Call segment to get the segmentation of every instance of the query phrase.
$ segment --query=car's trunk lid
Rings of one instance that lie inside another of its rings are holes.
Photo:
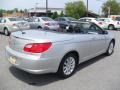
[[[54,43],[59,42],[72,40],[73,36],[71,33],[68,38],[68,34],[62,34],[54,32],[45,31],[31,30],[27,30],[25,31],[18,31],[11,34],[10,39],[10,47],[15,50],[20,52],[24,52],[23,49],[26,44],[33,43],[39,43],[50,42]],[[21,33],[24,32],[24,34]]]

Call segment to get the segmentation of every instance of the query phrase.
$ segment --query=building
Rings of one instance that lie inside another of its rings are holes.
[[[101,16],[91,11],[86,12],[88,11],[86,11],[84,16],[82,17],[91,17],[96,18]]]
[[[42,7],[36,7],[38,8],[34,8],[28,9],[28,12],[29,16],[45,16],[46,14],[46,8]],[[64,8],[48,8],[48,12],[47,10],[49,16],[50,15],[51,15],[55,12],[57,12],[59,14],[63,11],[64,12],[65,11]]]

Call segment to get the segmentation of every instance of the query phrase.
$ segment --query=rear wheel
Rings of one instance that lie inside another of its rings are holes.
[[[115,29],[114,25],[109,25],[108,28],[110,30],[114,30]]]
[[[114,51],[114,45],[115,45],[113,41],[111,41],[107,50],[106,53],[108,56],[111,55]]]
[[[40,26],[38,26],[38,29],[42,29],[42,27]]]
[[[7,28],[4,29],[4,34],[7,36],[10,34]]]
[[[65,56],[64,57],[62,60],[62,61],[59,67],[58,74],[59,76],[63,78],[67,78],[71,76],[74,72],[76,67],[77,61],[76,63],[77,59],[77,58],[74,54],[70,53],[71,54],[68,54]]]

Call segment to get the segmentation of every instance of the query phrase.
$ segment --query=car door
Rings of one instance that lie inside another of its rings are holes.
[[[90,59],[91,57],[91,41],[92,37],[87,35],[88,34],[77,34],[76,36],[76,40],[74,40],[78,42],[76,42],[77,46],[76,46],[80,56],[80,62],[83,62]]]
[[[3,32],[5,23],[6,20],[3,18],[1,18],[0,23],[0,31]]]
[[[91,24],[88,30],[88,36],[91,36],[91,40],[90,44],[91,48],[90,53],[91,51],[91,57],[93,57],[103,53],[104,51],[105,53],[106,43],[106,36],[107,35],[103,34],[103,30],[95,24],[91,23]]]
[[[36,19],[33,19],[29,21],[30,27],[30,28],[35,29],[39,28],[37,27],[42,25],[38,25],[40,24],[40,19],[38,18],[34,18]]]
[[[91,41],[93,37],[93,36],[88,34],[87,31],[86,27],[90,25],[85,24],[87,23],[83,24],[85,23],[81,24],[80,22],[80,24],[78,23],[76,27],[75,25],[74,31],[75,31],[79,34],[74,34],[75,38],[74,42],[76,42],[76,46],[74,47],[76,47],[78,52],[79,52],[80,58],[80,62],[83,62],[91,58],[91,49],[92,51],[91,46]]]
[[[62,28],[65,28],[67,25],[67,20],[66,22],[65,18],[59,18],[59,23]]]

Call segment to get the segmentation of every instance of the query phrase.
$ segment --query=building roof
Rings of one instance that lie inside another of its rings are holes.
[[[45,11],[47,9],[44,7],[35,7],[37,8],[32,8],[28,9],[28,12],[36,12]],[[64,8],[48,8],[48,10],[55,11],[64,11]]]

